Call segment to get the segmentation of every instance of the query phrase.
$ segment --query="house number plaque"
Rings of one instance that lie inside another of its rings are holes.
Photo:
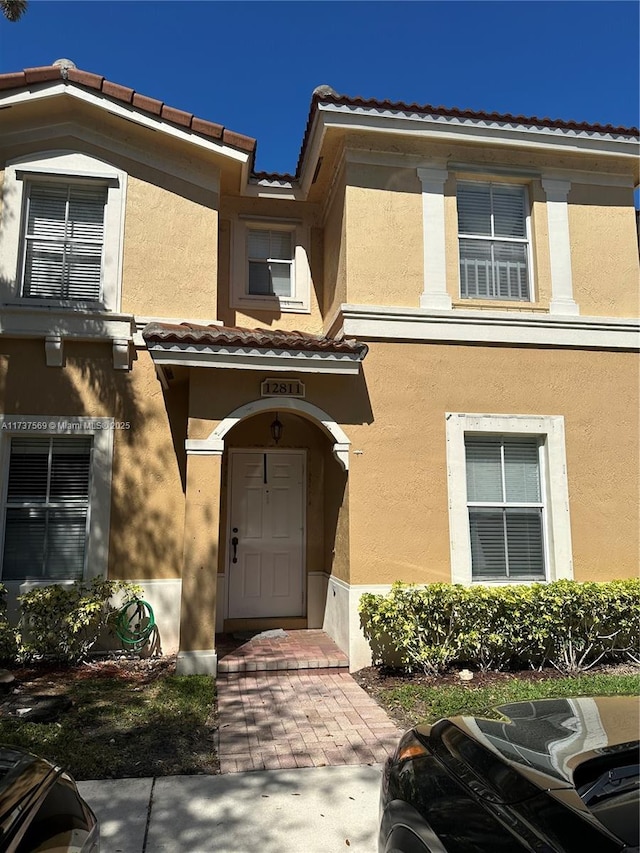
[[[305,386],[301,380],[284,378],[267,378],[261,382],[261,397],[286,397],[305,398]]]

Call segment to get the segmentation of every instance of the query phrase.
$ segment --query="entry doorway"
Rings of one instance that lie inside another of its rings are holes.
[[[228,618],[300,617],[305,615],[306,451],[285,449],[251,450],[230,449],[227,558]]]

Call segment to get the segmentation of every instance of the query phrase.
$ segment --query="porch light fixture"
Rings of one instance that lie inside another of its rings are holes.
[[[283,425],[280,421],[278,417],[278,413],[276,413],[276,416],[273,422],[271,423],[270,428],[271,435],[276,445],[278,444],[281,438],[283,430]]]

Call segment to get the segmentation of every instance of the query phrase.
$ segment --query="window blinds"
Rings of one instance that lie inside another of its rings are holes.
[[[101,279],[104,238],[104,216],[108,189],[103,186],[90,187],[50,183],[52,184],[30,184],[26,221],[23,296],[42,298],[99,301],[101,294]]]

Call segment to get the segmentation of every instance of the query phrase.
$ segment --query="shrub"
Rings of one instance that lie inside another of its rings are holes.
[[[5,586],[0,583],[0,661],[6,662],[15,660],[17,650],[17,646],[15,630],[10,624],[7,617],[7,606],[6,599],[7,591]]]
[[[141,593],[141,587],[123,582],[94,579],[88,583],[76,582],[70,585],[50,585],[36,588],[19,597],[21,612],[18,630],[19,654],[22,659],[45,658],[66,663],[75,663],[85,658],[103,634],[111,629],[112,622],[118,608],[112,603],[112,596],[123,593],[132,595]]]
[[[469,664],[482,669],[550,665],[565,673],[583,671],[604,660],[637,660],[640,640],[640,580],[626,580],[603,583],[583,583],[572,581],[558,581],[554,583],[495,587],[434,584],[421,587],[396,583],[387,595],[364,594],[360,601],[361,624],[372,648],[374,662],[401,666],[410,670],[418,668],[429,674],[440,672],[453,662]]]

